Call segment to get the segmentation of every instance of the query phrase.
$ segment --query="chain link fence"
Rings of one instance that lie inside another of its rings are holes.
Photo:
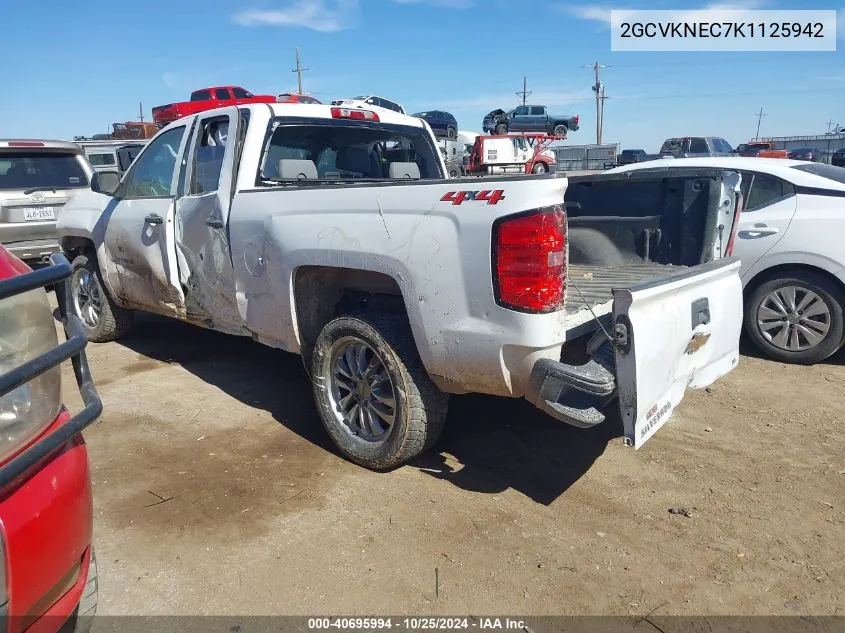
[[[820,153],[820,157],[819,162],[830,163],[832,154],[838,150],[845,148],[845,133],[830,134],[807,136],[774,137],[762,138],[759,140],[773,143],[774,149],[784,149],[790,151],[806,148],[812,149]]]
[[[598,145],[594,144],[582,145],[563,145],[550,148],[556,155],[558,171],[595,170],[601,170],[616,166],[616,158],[619,151],[619,143]]]

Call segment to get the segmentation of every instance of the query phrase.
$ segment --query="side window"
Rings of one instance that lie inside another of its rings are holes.
[[[694,154],[705,154],[709,153],[708,147],[707,143],[705,139],[700,137],[696,137],[691,139],[690,140],[690,146],[689,153]]]
[[[520,106],[515,109],[514,114],[516,116],[523,116],[528,114],[528,107],[524,106]]]
[[[781,180],[765,174],[758,174],[754,175],[746,201],[745,207],[745,211],[754,211],[770,204],[784,197],[793,193],[792,186]]]
[[[249,98],[247,93],[244,89],[235,87],[237,88],[232,89],[233,94],[236,99],[240,99]]]
[[[231,98],[230,95],[229,90],[224,88],[216,88],[215,91],[215,95],[217,99],[222,100],[227,100]]]
[[[534,116],[543,116],[545,113],[544,107],[540,106],[533,106],[535,107],[531,107],[531,115]]]
[[[185,126],[180,126],[163,133],[153,140],[149,144],[133,163],[120,188],[119,195],[124,198],[143,197],[169,197],[181,141],[185,131]]]
[[[192,195],[209,193],[217,190],[223,164],[225,149],[228,137],[229,117],[218,117],[200,122],[201,128],[197,136],[197,145],[194,155],[190,193]]]

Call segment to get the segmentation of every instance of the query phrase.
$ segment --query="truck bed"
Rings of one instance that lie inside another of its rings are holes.
[[[567,275],[567,297],[563,312],[572,336],[572,329],[584,331],[596,328],[593,313],[600,318],[610,315],[612,311],[612,288],[628,287],[671,277],[687,269],[687,267],[652,263],[640,263],[620,266],[569,265]]]

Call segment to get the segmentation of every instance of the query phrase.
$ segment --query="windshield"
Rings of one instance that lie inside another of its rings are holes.
[[[352,180],[356,179],[383,180],[400,177],[428,179],[442,177],[436,151],[422,128],[382,124],[378,127],[351,123],[316,123],[308,125],[280,125],[274,132],[265,150],[260,174],[262,178],[270,181],[307,180]]]
[[[90,163],[94,166],[101,166],[116,165],[116,159],[115,154],[111,153],[94,153],[87,156]]]
[[[797,170],[813,174],[821,177],[841,184],[845,184],[845,168],[819,163],[808,163],[791,167]]]
[[[48,187],[60,189],[89,187],[88,178],[75,154],[69,153],[4,151],[0,149],[0,190],[11,190]]]

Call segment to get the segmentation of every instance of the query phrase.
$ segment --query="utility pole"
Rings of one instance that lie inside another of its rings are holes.
[[[836,123],[836,122],[830,120],[826,123],[827,127],[827,134],[831,134],[831,127],[837,124]]]
[[[754,115],[758,118],[757,129],[754,140],[757,141],[759,140],[759,135],[761,123],[762,118],[768,115],[763,112],[763,108],[761,107],[760,112]]]
[[[601,144],[602,126],[603,92],[603,85],[600,80],[600,76],[599,72],[601,68],[607,68],[607,66],[595,62],[591,65],[585,65],[584,68],[590,68],[594,71],[595,79],[595,83],[592,88],[595,94],[596,116],[596,144]]]
[[[311,69],[309,68],[303,68],[301,65],[299,48],[296,48],[296,68],[291,71],[297,73],[298,81],[298,94],[303,94],[302,81],[302,73]]]
[[[139,119],[142,124],[144,122],[144,118],[143,107],[142,102],[139,102]]]
[[[603,137],[603,129],[604,111],[605,101],[610,98],[605,93],[605,85],[602,83],[601,88],[600,104],[601,103],[600,109],[599,122],[599,133],[597,141],[597,144],[601,144]]]
[[[527,91],[527,77],[524,76],[523,81],[523,90],[520,92],[516,92],[515,94],[522,97],[522,105],[525,106],[527,97],[533,93],[533,91]]]

